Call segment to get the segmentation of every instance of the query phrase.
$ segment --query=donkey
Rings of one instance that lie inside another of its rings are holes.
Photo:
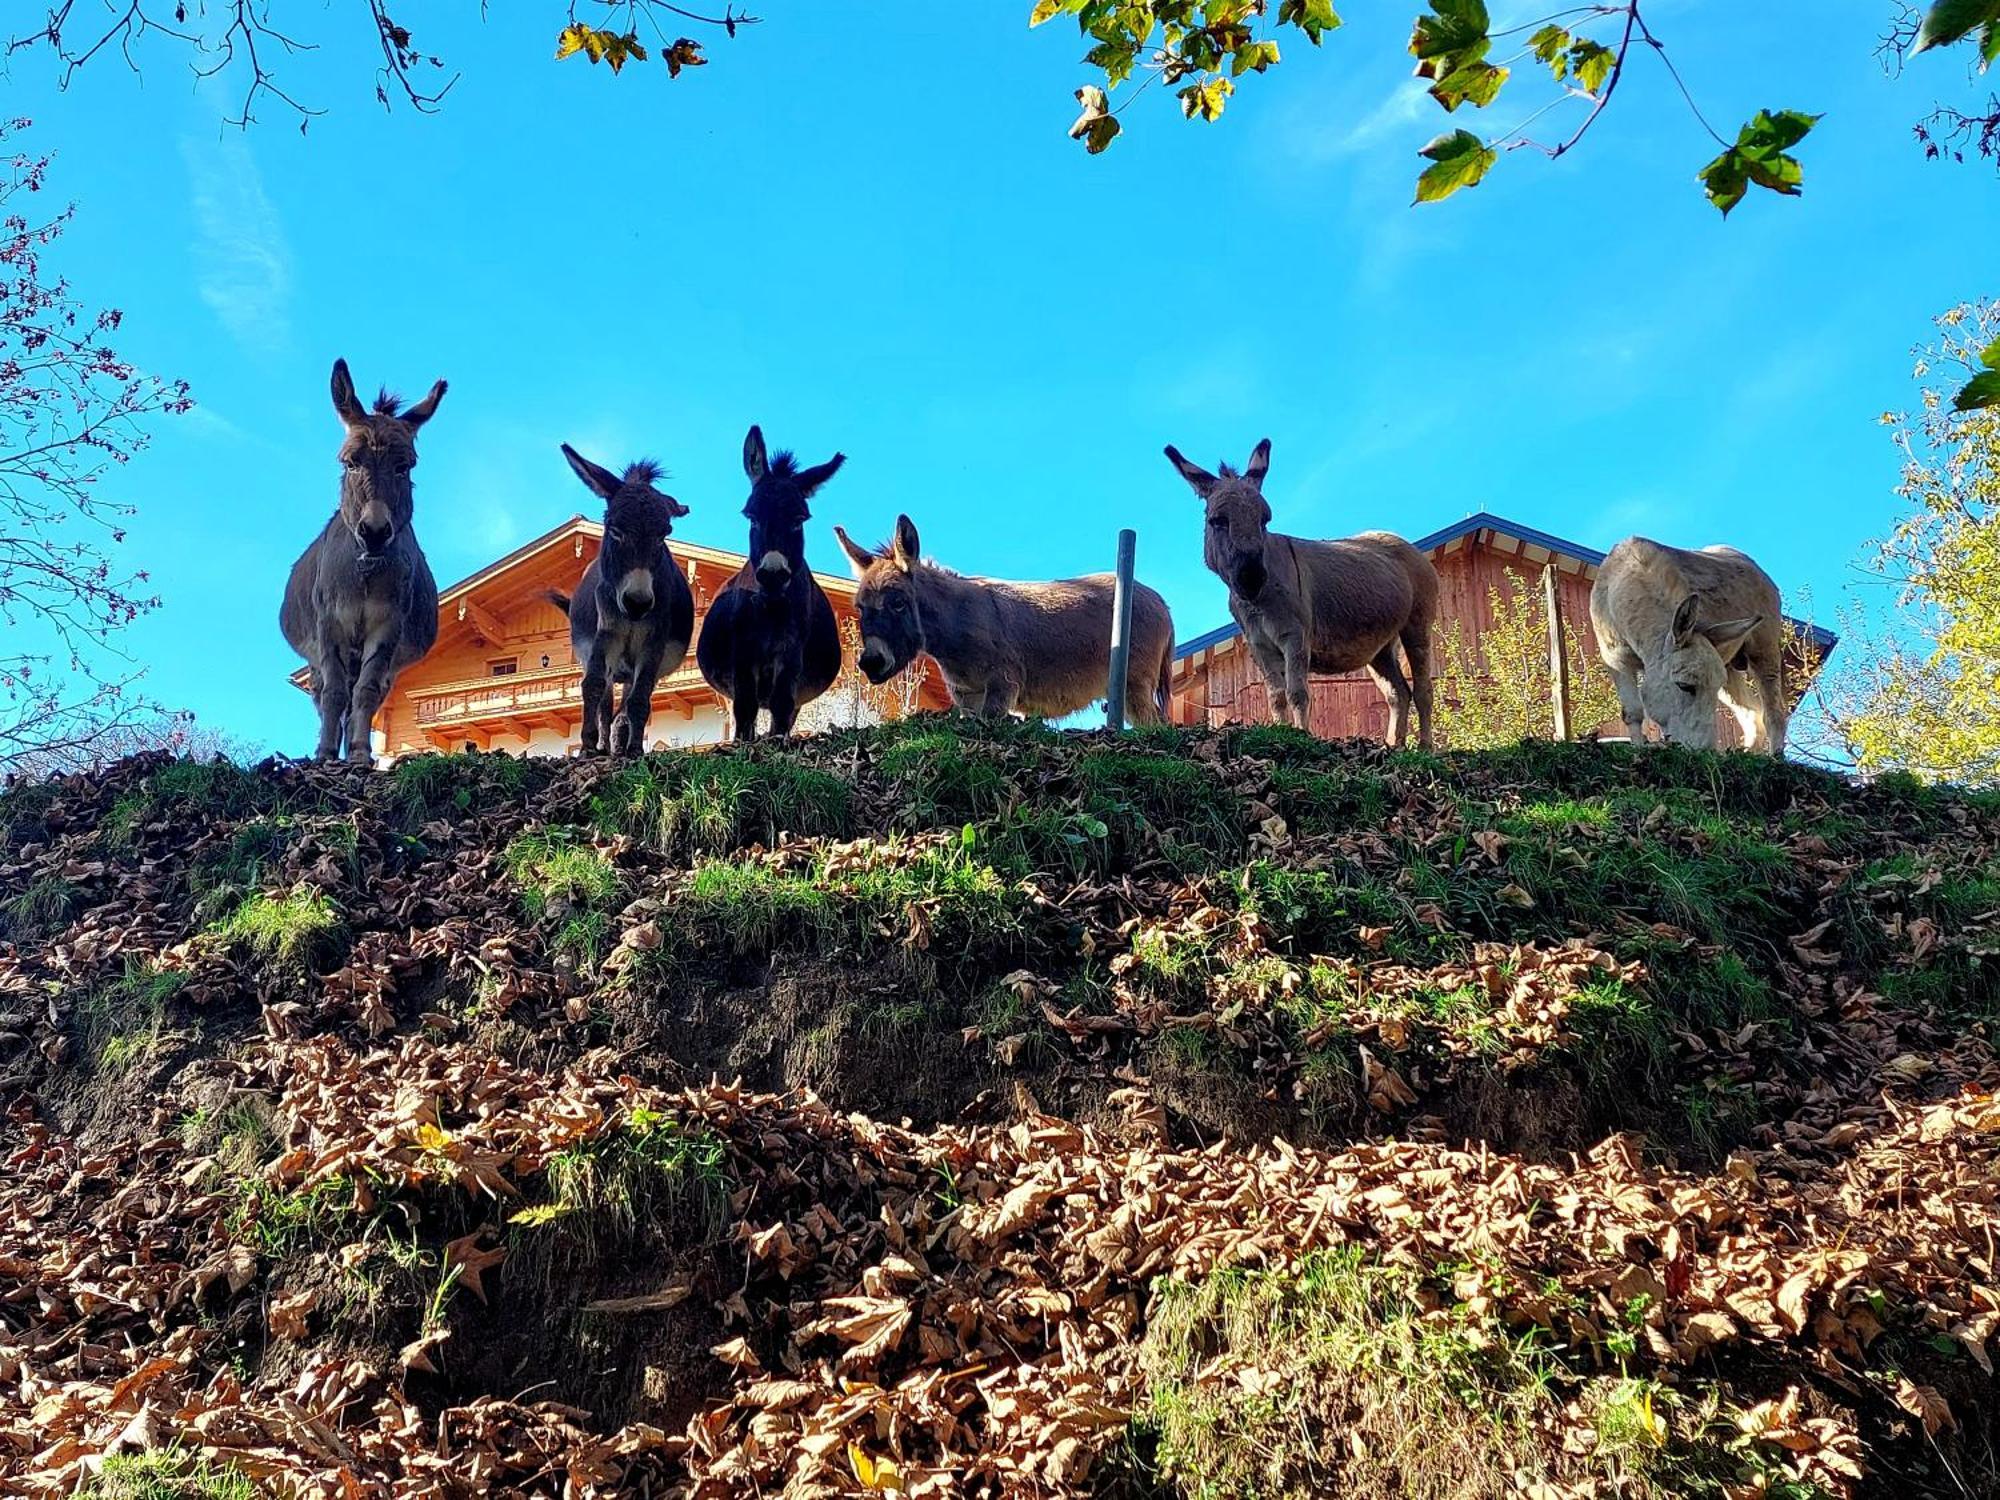
[[[956,708],[975,715],[1060,717],[1105,696],[1116,576],[1106,573],[1046,582],[1019,582],[961,575],[921,557],[917,530],[905,514],[898,517],[892,542],[872,552],[857,545],[840,526],[833,529],[860,582],[856,600],[863,646],[857,665],[870,681],[880,685],[926,651],[940,664]],[[1132,647],[1127,674],[1127,701],[1134,724],[1165,722],[1173,639],[1172,621],[1164,598],[1145,585],[1135,585],[1132,601]]]
[[[547,596],[569,618],[573,653],[584,664],[582,746],[585,754],[637,755],[642,751],[656,680],[675,671],[684,659],[693,634],[694,602],[691,587],[666,546],[674,518],[687,515],[688,508],[655,487],[662,471],[648,460],[630,464],[620,479],[564,444],[561,451],[581,482],[606,503],[601,550],[583,574],[574,598],[552,589]],[[611,686],[615,682],[625,685],[615,724],[611,718]]]
[[[840,673],[841,649],[835,614],[804,558],[804,525],[810,518],[808,500],[844,464],[844,453],[812,468],[800,469],[790,451],[768,456],[760,427],[751,426],[745,440],[744,467],[752,486],[744,512],[750,523],[749,561],[719,592],[706,614],[696,643],[697,661],[706,683],[732,703],[735,739],[748,742],[757,738],[757,711],[769,709],[771,734],[782,738],[790,733],[800,707],[823,694]]]
[[[1366,668],[1390,706],[1389,745],[1405,743],[1411,705],[1415,704],[1421,746],[1432,746],[1430,633],[1437,611],[1439,581],[1430,561],[1398,535],[1371,531],[1341,540],[1308,541],[1268,530],[1272,512],[1261,491],[1272,448],[1268,439],[1259,442],[1241,475],[1226,463],[1213,475],[1167,445],[1166,456],[1206,504],[1205,563],[1228,587],[1231,610],[1267,683],[1276,720],[1310,728],[1308,675]],[[1395,653],[1398,640],[1409,662],[1407,679]]]
[[[400,399],[383,389],[370,411],[359,401],[345,360],[335,360],[331,384],[333,405],[346,431],[338,456],[344,469],[338,510],[292,568],[279,617],[285,639],[310,664],[312,692],[320,723],[317,759],[372,763],[371,722],[399,673],[426,655],[437,635],[438,590],[412,528],[416,433],[431,419],[448,386],[440,379],[422,400],[402,411]]]
[[[1749,556],[1720,545],[1691,552],[1633,536],[1617,544],[1601,565],[1590,595],[1590,614],[1601,657],[1614,679],[1628,736],[1643,743],[1644,721],[1650,717],[1670,742],[1711,750],[1717,743],[1717,700],[1736,717],[1748,749],[1782,757],[1789,716],[1783,678],[1784,625],[1777,585]]]

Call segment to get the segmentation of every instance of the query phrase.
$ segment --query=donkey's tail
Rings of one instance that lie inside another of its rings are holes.
[[[1162,656],[1157,687],[1157,700],[1162,724],[1171,723],[1171,679],[1174,656],[1173,643],[1170,636]]]
[[[570,596],[558,590],[551,589],[544,591],[543,597],[561,611],[566,617],[569,615],[572,601]]]

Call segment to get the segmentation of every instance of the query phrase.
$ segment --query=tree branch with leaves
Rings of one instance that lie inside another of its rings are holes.
[[[42,259],[73,221],[74,204],[46,216],[29,214],[28,204],[46,190],[50,158],[10,146],[29,122],[0,122],[0,610],[11,644],[0,648],[0,767],[33,748],[86,743],[114,726],[154,713],[132,690],[139,672],[116,650],[116,636],[158,603],[144,571],[127,570],[112,559],[133,507],[107,494],[103,482],[146,446],[150,421],[191,407],[186,384],[142,374],[108,344],[122,322],[117,310],[90,311]],[[31,635],[43,638],[43,647],[24,645]]]

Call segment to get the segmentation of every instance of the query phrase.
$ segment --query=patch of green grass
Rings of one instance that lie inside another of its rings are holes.
[[[1169,842],[1227,858],[1241,852],[1245,837],[1243,807],[1210,766],[1200,762],[1123,750],[1096,749],[1086,752],[1077,763],[1077,773],[1085,791],[1085,809],[1106,822],[1121,850],[1136,853],[1151,844],[1165,848]]]
[[[1205,1497],[1305,1497],[1331,1493],[1429,1495],[1511,1492],[1515,1474],[1536,1469],[1536,1425],[1554,1404],[1554,1357],[1535,1333],[1519,1334],[1455,1305],[1433,1311],[1439,1300],[1414,1271],[1373,1261],[1357,1246],[1308,1255],[1292,1270],[1274,1272],[1231,1268],[1195,1281],[1158,1282],[1140,1357],[1148,1388],[1145,1418],[1157,1436],[1157,1470],[1184,1495]]]
[[[1100,816],[1050,803],[1025,802],[1008,807],[996,817],[974,829],[974,845],[981,855],[997,867],[1022,878],[1040,874],[1078,875],[1107,872],[1115,861],[1110,826]]]
[[[1281,765],[1272,774],[1270,802],[1296,832],[1303,834],[1336,833],[1358,828],[1380,826],[1386,819],[1389,804],[1388,787],[1380,775],[1335,769],[1316,771]]]
[[[669,909],[675,923],[695,938],[712,937],[737,952],[762,951],[779,945],[781,939],[790,943],[811,942],[826,931],[833,919],[833,902],[829,893],[808,875],[778,870],[764,864],[714,860],[697,867],[691,882]]]
[[[1325,764],[1337,757],[1337,753],[1323,740],[1305,729],[1273,723],[1231,727],[1223,737],[1224,754],[1234,757],[1250,757],[1272,760],[1283,766],[1308,766]]]
[[[19,944],[37,941],[55,935],[67,927],[83,904],[83,891],[74,883],[55,875],[45,875],[36,879],[12,897],[0,902],[0,939]]]
[[[125,971],[118,979],[89,993],[77,1006],[74,1018],[82,1053],[101,1075],[120,1076],[151,1052],[164,1026],[168,1001],[185,986],[187,976],[181,972],[158,970],[141,961],[128,959]]]
[[[47,835],[46,819],[59,797],[61,791],[53,782],[27,782],[0,793],[0,840],[11,847],[38,841]]]
[[[279,1258],[306,1245],[332,1243],[344,1238],[343,1230],[360,1212],[359,1184],[350,1178],[328,1178],[309,1188],[278,1192],[257,1183],[238,1179],[236,1204],[225,1214],[225,1224],[231,1236],[250,1242],[266,1257]]]
[[[259,1500],[259,1489],[246,1475],[231,1465],[216,1463],[199,1454],[175,1445],[138,1453],[108,1455],[92,1480],[76,1492],[78,1500]]]
[[[671,857],[721,853],[757,840],[772,845],[783,831],[805,836],[841,836],[850,829],[852,790],[843,779],[787,757],[684,753],[646,756],[607,777],[590,800],[592,821],[601,831],[626,834]]]
[[[523,908],[531,920],[539,921],[557,907],[602,910],[614,902],[619,894],[619,877],[609,858],[596,847],[580,842],[568,829],[524,832],[508,844],[503,857],[506,868],[519,887]]]
[[[1365,880],[1351,881],[1326,871],[1289,869],[1268,861],[1256,861],[1247,868],[1239,883],[1239,901],[1268,926],[1280,950],[1296,955],[1325,954],[1364,956],[1375,951],[1358,936],[1362,928],[1389,928],[1382,952],[1411,962],[1447,956],[1459,947],[1456,937],[1419,924],[1407,900],[1387,886]]]
[[[1138,979],[1169,990],[1180,990],[1200,985],[1206,976],[1213,947],[1213,938],[1204,933],[1147,924],[1134,931],[1130,949],[1133,962],[1128,972]]]
[[[524,1248],[521,1270],[549,1271],[638,1243],[668,1212],[687,1205],[697,1209],[709,1233],[717,1233],[726,1210],[729,1191],[726,1147],[721,1137],[656,1110],[636,1107],[617,1128],[558,1152],[543,1167],[548,1198],[511,1215],[516,1244]]]
[[[941,729],[907,735],[882,751],[876,762],[878,770],[897,784],[917,827],[938,827],[990,818],[1009,801],[1011,787],[1003,759],[991,746],[966,742],[960,735]]]
[[[320,972],[344,953],[348,936],[338,910],[324,893],[303,883],[281,898],[265,891],[249,897],[227,918],[212,925],[209,933],[224,943],[299,972]]]
[[[234,827],[227,842],[204,852],[194,863],[190,882],[202,910],[213,911],[218,899],[254,890],[260,883],[268,867],[282,856],[299,834],[296,822],[289,815],[256,816]]]
[[[530,758],[501,754],[429,753],[397,759],[380,783],[392,813],[407,827],[522,799],[536,780]]]
[[[274,782],[232,762],[220,759],[211,761],[180,760],[168,763],[151,774],[145,784],[149,819],[173,815],[199,814],[216,819],[241,818],[276,807],[279,799]]]

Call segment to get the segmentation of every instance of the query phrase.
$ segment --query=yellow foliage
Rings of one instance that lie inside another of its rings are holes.
[[[1984,784],[2000,781],[2000,408],[1958,413],[1948,396],[2000,332],[2000,300],[1960,305],[1937,318],[1940,339],[1919,351],[1915,378],[1943,377],[1943,385],[1921,385],[1919,410],[1883,416],[1904,459],[1898,493],[1909,509],[1868,562],[1873,572],[1900,586],[1901,626],[1889,639],[1843,648],[1844,668],[1826,689],[1823,706],[1856,764],[1864,770],[1902,769],[1928,779]]]
[[[1489,589],[1492,623],[1474,644],[1466,639],[1463,622],[1455,621],[1440,633],[1435,723],[1437,744],[1449,748],[1489,748],[1531,737],[1554,737],[1553,694],[1547,636],[1547,617],[1539,575],[1531,579],[1509,567],[1506,585]],[[1584,653],[1571,620],[1564,619],[1564,646],[1569,665],[1571,733],[1577,736],[1619,716],[1616,693],[1607,675]]]

